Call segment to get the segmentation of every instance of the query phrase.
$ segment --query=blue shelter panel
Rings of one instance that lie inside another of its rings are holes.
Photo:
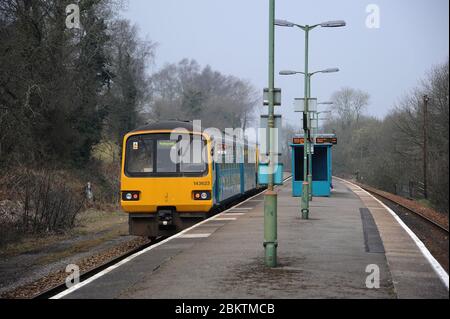
[[[304,160],[304,148],[302,144],[301,146],[295,147],[293,152],[294,158],[294,162],[292,166],[293,168],[294,166],[294,180],[297,181],[303,181],[304,179],[304,168],[303,164]]]
[[[332,140],[328,141],[328,139],[334,139],[334,137],[327,137],[327,141],[314,145],[314,153],[312,157],[312,167],[313,169],[312,174],[313,179],[312,186],[313,196],[323,197],[324,196],[330,196],[332,184],[332,169],[331,164],[332,146],[334,142]],[[292,150],[292,158],[293,180],[292,193],[294,197],[298,197],[302,196],[302,191],[304,179],[304,150],[303,139],[298,138],[294,138],[294,144],[291,144]]]
[[[291,145],[293,149],[292,156],[292,167],[293,171],[292,172],[293,176],[292,183],[292,192],[294,197],[299,197],[302,193],[302,186],[304,178],[304,146],[299,144],[295,145]]]
[[[315,146],[315,148],[312,160],[313,160],[313,181],[327,181],[328,179],[328,147],[324,146]]]
[[[313,196],[331,196],[331,178],[332,174],[331,167],[331,145],[315,145],[315,153],[313,157]]]

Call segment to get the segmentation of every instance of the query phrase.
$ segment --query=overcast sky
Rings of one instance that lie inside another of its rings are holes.
[[[333,74],[318,74],[312,81],[312,96],[322,101],[328,100],[333,92],[344,86],[348,86],[366,91],[371,95],[371,103],[368,110],[370,114],[380,117],[384,116],[397,100],[414,87],[432,66],[447,61],[449,54],[449,0],[443,0],[308,0],[276,0],[276,18],[294,21],[299,24],[314,24],[329,20],[344,19],[348,25],[344,28],[319,28],[312,31],[310,37],[310,71],[331,67],[339,67],[341,72]],[[268,0],[129,0],[128,9],[122,14],[139,27],[141,35],[159,43],[157,51],[156,70],[166,63],[177,62],[184,58],[196,59],[202,66],[209,64],[213,69],[248,80],[260,91],[268,84]],[[283,69],[304,70],[304,34],[299,28],[276,28],[276,72]],[[291,121],[297,117],[293,110],[293,98],[303,96],[303,78],[276,76],[276,86],[283,89],[283,105],[276,110]],[[377,4],[380,10],[380,28],[370,29],[366,27],[366,7],[370,4]]]

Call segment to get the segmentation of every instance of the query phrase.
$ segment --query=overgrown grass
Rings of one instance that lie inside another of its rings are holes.
[[[101,211],[93,209],[89,209],[79,214],[77,218],[76,226],[72,229],[60,234],[49,234],[45,236],[31,234],[25,235],[16,240],[9,243],[0,248],[0,255],[5,256],[12,256],[44,249],[65,240],[80,238],[73,246],[63,251],[52,253],[45,257],[44,256],[42,261],[54,261],[60,258],[66,257],[78,252],[85,252],[103,242],[121,236],[128,235],[128,222],[127,215],[119,210],[107,211]],[[83,239],[83,235],[89,237]]]

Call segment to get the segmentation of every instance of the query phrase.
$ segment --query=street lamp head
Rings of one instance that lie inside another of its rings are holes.
[[[275,25],[285,27],[294,27],[295,25],[295,24],[286,20],[284,20],[276,19],[275,21]]]
[[[334,103],[335,102],[328,101],[326,102],[322,102],[318,104],[322,105],[333,105]]]
[[[294,75],[300,73],[300,72],[289,70],[282,70],[284,71],[280,71],[279,74],[280,75]]]
[[[320,72],[325,73],[333,73],[341,71],[338,69],[340,68],[330,68],[323,70]]]
[[[346,26],[346,22],[342,20],[336,20],[334,21],[329,21],[323,22],[319,25],[322,27],[342,27]]]

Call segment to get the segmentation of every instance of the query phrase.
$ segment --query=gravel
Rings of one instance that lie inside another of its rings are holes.
[[[49,271],[41,270],[48,273],[38,279],[19,286],[5,292],[0,297],[0,298],[9,299],[30,299],[48,290],[65,282],[66,278],[69,274],[65,272],[65,267],[69,264],[75,264],[79,267],[81,275],[82,274],[98,267],[114,259],[123,255],[128,252],[148,243],[150,242],[144,238],[127,236],[127,240],[112,247],[95,254],[92,251],[90,256],[77,260],[75,256],[58,264],[65,263],[58,269],[53,269]]]
[[[437,211],[431,208],[422,205],[416,201],[412,200],[396,195],[376,189],[366,185],[355,183],[368,191],[378,195],[393,202],[400,206],[404,206],[407,210],[411,210],[420,214],[447,229],[448,232],[449,226],[449,216],[446,214]]]

